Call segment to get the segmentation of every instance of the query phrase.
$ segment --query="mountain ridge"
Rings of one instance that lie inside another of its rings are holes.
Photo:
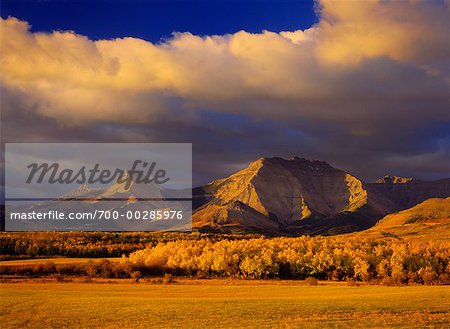
[[[193,189],[193,225],[200,230],[257,232],[281,234],[337,234],[367,229],[389,213],[408,208],[431,197],[447,197],[450,193],[450,178],[434,182],[429,182],[394,176],[386,176],[374,183],[366,183],[352,174],[333,167],[326,162],[295,157],[288,159],[276,158],[260,158],[245,168],[227,177],[216,180],[206,185]]]

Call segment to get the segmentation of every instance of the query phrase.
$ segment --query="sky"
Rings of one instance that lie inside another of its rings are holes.
[[[75,1],[63,0],[2,0],[1,17],[15,16],[32,24],[31,31],[37,31],[70,30],[82,35],[88,36],[92,40],[132,37],[157,42],[170,38],[173,32],[190,32],[197,35],[220,35],[244,30],[248,32],[257,33],[266,30],[277,32],[288,30],[308,28],[317,21],[312,0],[196,0],[79,0]]]
[[[193,142],[193,184],[198,185],[231,173],[262,156],[301,157],[324,160],[367,181],[389,174],[427,179],[450,177],[450,37],[450,2],[445,0],[365,1],[218,1],[123,1],[3,0],[1,4],[0,75],[3,141],[138,142]]]

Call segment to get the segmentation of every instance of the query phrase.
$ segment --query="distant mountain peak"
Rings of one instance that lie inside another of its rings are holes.
[[[93,191],[95,189],[93,189],[87,184],[82,184],[75,189],[74,189],[61,196],[61,198],[76,198],[87,194]]]

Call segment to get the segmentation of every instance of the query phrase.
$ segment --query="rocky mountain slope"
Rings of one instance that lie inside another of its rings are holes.
[[[394,206],[393,211],[409,208],[427,199],[435,197],[441,198],[445,198],[450,195],[450,178],[434,181],[424,181],[408,178],[404,178],[392,176],[387,176],[374,183],[365,184],[365,186],[370,193],[383,196],[389,200]]]
[[[274,234],[337,234],[367,229],[387,214],[406,208],[432,197],[445,197],[450,195],[450,179],[434,182],[426,182],[387,176],[375,183],[367,184],[347,172],[334,168],[325,162],[294,158],[287,160],[280,158],[261,158],[251,164],[246,168],[226,178],[217,180],[205,186],[193,190],[193,226],[205,231],[227,232],[232,231],[259,232]]]

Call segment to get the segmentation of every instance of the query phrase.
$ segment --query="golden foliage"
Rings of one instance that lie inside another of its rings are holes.
[[[171,241],[131,253],[124,261],[135,267],[149,271],[169,271],[176,274],[189,275],[232,276],[246,278],[288,278],[303,279],[308,277],[337,280],[355,279],[362,281],[384,281],[396,284],[415,283],[435,284],[433,283],[450,284],[449,276],[450,262],[450,250],[448,242],[430,242],[404,241],[391,239],[379,240],[333,237],[304,237],[296,238],[279,238],[267,239],[263,238],[231,241],[230,240],[212,241],[208,239]]]

